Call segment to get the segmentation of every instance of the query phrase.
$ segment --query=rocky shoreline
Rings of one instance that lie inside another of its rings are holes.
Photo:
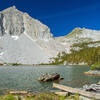
[[[75,96],[71,95],[67,95],[69,94],[66,92],[56,92],[58,91],[54,92],[44,92],[38,93],[25,91],[12,90],[14,91],[10,90],[9,91],[2,95],[0,95],[0,100],[67,100],[68,97],[68,100],[72,100],[73,97],[73,99],[74,100],[74,98],[78,98],[80,96],[77,95],[73,95]]]
[[[57,90],[53,92],[44,92],[38,93],[25,91],[11,90],[7,91],[4,95],[0,95],[0,100],[94,100],[96,99],[92,99],[78,94],[72,94],[68,92],[61,91],[57,91]],[[97,91],[97,93],[99,89],[100,90],[100,85],[95,84],[91,84],[90,86],[87,85],[83,86],[83,90],[88,91]],[[100,91],[98,92],[100,93]],[[99,100],[98,98],[97,100]]]
[[[100,76],[100,71],[98,70],[89,70],[88,72],[84,72],[84,74],[89,75],[91,75]]]
[[[45,92],[41,93],[43,92],[39,93],[35,94],[36,93],[30,93],[26,91],[9,91],[9,93],[8,94],[0,95],[0,100],[92,100],[86,97],[82,96],[81,96],[77,94],[73,94],[75,95],[71,94],[69,96],[68,92],[62,92],[64,91],[60,92],[47,92],[43,93]]]
[[[94,99],[90,99],[92,98],[91,95],[91,94],[95,93],[94,94],[98,95],[99,92],[100,94],[100,84],[98,83],[96,84],[86,85],[82,86],[84,87],[80,89],[76,88],[73,88],[71,87],[65,86],[64,90],[62,89],[64,85],[58,84],[59,85],[60,88],[57,89],[60,89],[60,91],[57,90],[49,92],[34,92],[22,90],[7,90],[3,93],[5,94],[0,95],[0,100],[96,100]],[[56,88],[59,86],[56,87],[55,87],[57,84],[56,83],[53,83],[53,89],[54,88]],[[90,95],[86,95],[86,96],[87,97],[83,96],[88,93]],[[54,75],[59,75],[57,74],[51,74]],[[77,93],[76,91],[81,91]],[[84,95],[79,94],[81,93],[84,94]],[[56,85],[54,87],[54,84]],[[95,99],[97,100],[99,100],[99,99]],[[75,93],[74,90],[74,89],[75,89]],[[47,73],[46,75],[48,75]],[[64,91],[61,91],[62,90]]]
[[[56,66],[56,64],[49,63],[47,64],[48,63],[44,64],[27,64],[15,63],[0,63],[0,66],[22,66],[20,65],[25,66],[48,66],[46,65],[50,66],[48,65],[52,66]],[[65,65],[63,64],[59,64],[65,66],[67,65],[70,66],[78,66],[76,65],[81,66],[89,66],[86,64],[72,64],[70,63]]]

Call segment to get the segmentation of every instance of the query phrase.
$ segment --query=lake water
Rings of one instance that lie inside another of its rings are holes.
[[[52,87],[52,82],[44,83],[38,82],[38,80],[37,80],[40,75],[41,77],[41,74],[50,73],[55,73],[55,72],[60,74],[63,78],[64,76],[64,80],[62,80],[58,83],[61,84],[63,84],[69,86],[79,88],[86,84],[97,83],[99,80],[100,82],[100,77],[92,76],[88,76],[83,74],[83,72],[88,71],[89,69],[89,67],[83,66],[16,66],[18,67],[12,66],[6,66],[4,67],[0,67],[0,92],[4,90],[9,89],[26,90],[37,91],[39,92],[44,91],[48,91],[53,90]]]

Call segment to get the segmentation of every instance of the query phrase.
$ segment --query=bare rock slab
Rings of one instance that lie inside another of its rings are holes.
[[[37,81],[45,82],[57,80],[59,79],[59,80],[63,79],[59,76],[61,75],[57,73],[52,73],[54,74],[47,74],[43,75],[37,79],[39,80]]]

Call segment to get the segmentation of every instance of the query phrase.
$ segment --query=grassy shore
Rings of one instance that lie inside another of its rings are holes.
[[[81,96],[80,96],[77,94],[64,97],[66,96],[60,96],[56,95],[53,93],[41,93],[39,94],[31,96],[33,95],[15,95],[9,94],[0,96],[0,100],[97,100],[95,99],[91,99]]]
[[[79,95],[78,94],[65,97],[63,96],[59,96],[52,93],[41,93],[39,94],[31,96],[33,95],[28,96],[30,95],[15,95],[9,94],[0,96],[0,100],[80,100],[79,97]],[[92,98],[91,100],[93,100]]]
[[[0,100],[65,100],[65,97],[61,96],[58,96],[52,93],[41,93],[39,94],[31,96],[33,95],[11,95],[13,94],[4,95],[0,96]]]

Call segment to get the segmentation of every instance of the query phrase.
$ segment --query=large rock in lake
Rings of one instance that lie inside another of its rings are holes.
[[[52,74],[47,74],[43,75],[37,79],[40,81],[45,82],[52,81],[56,80],[61,79],[60,76],[60,74],[56,73]]]

